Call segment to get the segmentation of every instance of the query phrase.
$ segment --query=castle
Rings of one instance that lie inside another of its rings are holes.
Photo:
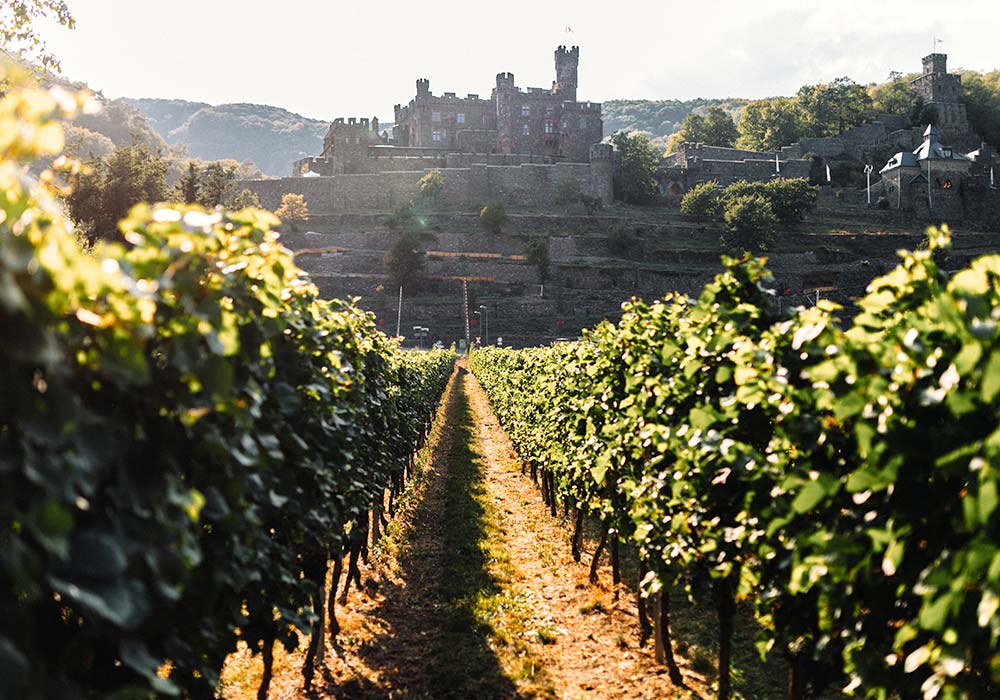
[[[558,201],[561,185],[572,180],[580,192],[609,205],[613,199],[614,149],[604,142],[600,103],[577,101],[579,48],[560,46],[555,51],[556,78],[551,88],[517,88],[512,73],[499,73],[490,99],[471,94],[461,99],[454,93],[432,94],[428,79],[416,80],[416,95],[406,106],[396,105],[393,129],[380,130],[379,119],[337,118],[328,129],[321,154],[294,162],[291,177],[240,183],[258,194],[264,207],[277,207],[284,193],[302,194],[313,210],[331,212],[349,210],[392,209],[420,197],[419,181],[427,172],[440,171],[444,184],[435,202],[448,207],[475,207],[496,201],[530,207],[550,207]]]
[[[843,161],[854,163],[859,174],[866,162],[874,168],[873,201],[884,200],[883,206],[908,211],[924,217],[980,218],[995,205],[997,183],[1000,178],[1000,162],[995,151],[971,130],[962,96],[961,75],[947,73],[947,55],[935,53],[922,58],[922,73],[909,84],[912,114],[925,123],[914,124],[909,115],[883,114],[866,123],[848,129],[836,136],[812,138],[781,147],[778,152],[758,152],[683,143],[676,152],[665,157],[657,174],[661,193],[669,199],[679,197],[695,184],[713,179],[723,185],[739,180],[761,181],[776,177],[808,177],[815,164],[821,173],[830,162]],[[840,192],[844,199],[867,203],[867,190]]]
[[[448,155],[463,155],[467,158],[451,159],[452,164],[466,165],[479,161],[504,165],[518,165],[522,163],[589,163],[591,146],[603,140],[603,125],[600,103],[577,101],[579,56],[579,47],[559,46],[555,52],[555,80],[550,88],[517,88],[513,73],[499,73],[490,98],[485,99],[474,93],[460,98],[453,91],[434,96],[427,78],[416,80],[416,96],[406,105],[395,104],[393,132],[380,132],[378,119],[335,119],[325,137],[321,156],[303,159],[293,164],[293,176],[325,176],[449,167]]]

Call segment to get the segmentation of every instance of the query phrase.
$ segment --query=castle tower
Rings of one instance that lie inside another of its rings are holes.
[[[961,76],[947,73],[947,55],[935,53],[922,58],[923,70],[922,74],[910,83],[912,99],[934,110],[938,127],[949,132],[952,141],[964,142],[963,135],[970,130],[965,105],[961,100],[962,94]]]
[[[416,90],[417,98],[430,96],[430,83],[428,79],[416,79]]]
[[[591,146],[589,155],[591,178],[591,183],[593,195],[599,197],[607,206],[613,202],[614,194],[613,181],[616,164],[616,155],[612,145],[604,143],[597,143]]]
[[[496,80],[495,97],[498,151],[503,154],[511,154],[514,143],[514,98],[517,91],[514,81],[514,73],[498,73]]]
[[[577,101],[579,47],[575,46],[570,49],[564,46],[558,46],[555,53],[556,82],[553,91],[558,94],[566,101]]]

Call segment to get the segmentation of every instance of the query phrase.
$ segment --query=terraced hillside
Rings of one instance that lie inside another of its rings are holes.
[[[447,344],[464,337],[463,280],[467,281],[471,308],[486,305],[491,342],[501,335],[505,343],[520,346],[571,336],[605,318],[617,318],[621,302],[633,296],[651,299],[672,291],[695,294],[720,268],[719,227],[689,221],[673,210],[614,207],[599,215],[515,213],[500,236],[482,232],[475,212],[441,212],[422,215],[427,275],[417,289],[404,289],[400,324],[403,335],[411,335],[413,325],[429,327],[429,342],[439,339]],[[921,225],[892,219],[886,212],[834,206],[819,208],[805,224],[779,234],[779,245],[768,257],[782,299],[793,305],[813,303],[817,294],[843,303],[848,309],[874,276],[888,271],[895,263],[897,249],[917,247],[924,238]],[[300,233],[287,233],[282,240],[297,253],[297,262],[309,271],[326,296],[359,296],[363,307],[376,312],[381,328],[394,333],[397,321],[398,289],[387,280],[382,257],[402,233],[389,227],[390,212],[313,215]],[[999,235],[958,229],[948,267],[965,265],[972,256],[996,250]],[[548,238],[551,263],[542,297],[537,268],[527,261],[526,244],[540,237]]]

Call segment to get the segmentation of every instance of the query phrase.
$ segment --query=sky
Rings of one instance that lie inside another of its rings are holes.
[[[73,31],[43,22],[38,29],[70,78],[83,81],[110,96],[177,98],[211,103],[250,102],[279,106],[307,116],[327,120],[340,116],[392,118],[394,103],[406,103],[415,95],[414,80],[429,77],[432,92],[489,95],[498,72],[512,71],[520,87],[549,87],[554,78],[553,51],[559,44],[580,45],[579,96],[583,100],[731,97],[755,98],[793,93],[800,87],[846,75],[862,83],[885,80],[891,71],[916,72],[932,47],[949,55],[949,67],[989,71],[1000,66],[1000,1],[964,0],[949,3],[920,0],[845,0],[817,3],[804,0],[632,0],[621,4],[588,0],[503,0],[495,4],[465,0],[382,0],[378,2],[314,0],[66,0],[78,23]]]

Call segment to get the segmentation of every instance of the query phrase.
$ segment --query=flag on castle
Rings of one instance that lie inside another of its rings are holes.
[[[826,167],[826,180],[829,184],[832,181],[831,172],[829,164],[827,162]]]

